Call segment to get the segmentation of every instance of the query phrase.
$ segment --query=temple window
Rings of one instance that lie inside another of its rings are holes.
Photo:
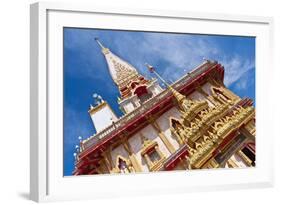
[[[140,102],[143,103],[150,99],[152,96],[152,94],[150,93],[146,93],[146,94],[139,96]]]
[[[184,144],[185,139],[185,135],[183,134],[184,130],[183,126],[177,119],[171,118],[170,121],[170,126],[171,132],[175,135],[177,140],[179,144]]]
[[[118,173],[128,173],[135,172],[135,171],[129,159],[123,158],[123,157],[119,155],[116,160],[116,165],[114,169],[111,171]]]
[[[120,158],[119,157],[119,162],[118,167],[121,173],[125,173],[129,171],[126,161]]]
[[[161,151],[160,150],[157,142],[153,141],[150,140],[146,138],[141,134],[141,137],[143,146],[141,152],[141,154],[144,158],[147,164],[150,171],[156,171],[160,169],[161,168],[161,164],[164,162],[165,158],[165,157]]]
[[[216,88],[213,88],[213,92],[218,96],[225,102],[227,102],[231,101],[228,96],[226,96],[224,92],[220,89]]]
[[[141,104],[142,103],[146,101],[152,97],[152,93],[148,91],[146,86],[144,85],[143,85],[136,87],[136,88],[134,92],[135,96],[136,94],[140,100]]]
[[[153,151],[148,154],[148,155],[150,159],[153,163],[159,161],[161,158],[157,152],[158,151],[154,150]]]

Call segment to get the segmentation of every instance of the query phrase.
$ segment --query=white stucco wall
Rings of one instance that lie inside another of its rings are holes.
[[[130,145],[132,149],[135,154],[137,160],[142,169],[142,171],[147,172],[149,171],[148,167],[144,159],[141,155],[142,144],[141,139],[139,133],[136,134],[128,140]]]
[[[158,143],[160,151],[167,157],[171,154],[170,153],[164,144],[161,139],[158,135],[154,128],[150,125],[141,130],[141,132],[144,136],[150,140],[155,141]]]
[[[132,101],[134,104],[135,105],[138,107],[140,106],[140,102],[138,101],[140,101],[138,97],[136,96],[135,95],[132,99]],[[134,109],[135,109],[135,108],[134,107]]]
[[[195,91],[191,93],[188,97],[192,100],[205,100],[206,99],[205,96],[197,91]]]
[[[128,113],[134,110],[135,108],[132,102],[129,102],[125,104],[124,107],[123,107],[126,112],[127,113]]]
[[[110,105],[105,105],[105,106],[96,112],[92,114],[91,113],[91,118],[95,128],[97,132],[99,132],[108,126],[112,124],[112,120],[115,121],[117,120],[117,118],[115,114],[114,114],[109,106]]]
[[[170,117],[173,117],[177,119],[180,119],[180,114],[177,108],[175,107],[172,108],[158,118],[156,121],[165,135],[171,143],[175,148],[176,149],[180,148],[179,147],[179,145],[175,137],[173,136],[172,135],[170,129]]]
[[[113,162],[114,166],[116,166],[116,162],[118,155],[122,155],[121,156],[128,159],[129,157],[129,156],[123,145],[119,145],[119,146],[113,149],[111,153],[111,155]]]
[[[157,82],[154,82],[152,86],[149,87],[150,92],[154,95],[152,96],[154,96],[158,94],[162,91],[162,89]]]
[[[129,144],[130,144],[132,149],[136,156],[137,160],[143,171],[149,171],[148,167],[145,160],[141,155],[142,144],[141,137],[140,133],[150,140],[155,141],[157,142],[160,150],[166,157],[169,157],[171,154],[166,147],[159,136],[158,137],[157,133],[151,125],[149,125],[141,130],[128,140]]]
[[[209,95],[212,95],[212,93],[211,89],[212,85],[208,82],[206,83],[202,86],[201,86],[204,91]]]

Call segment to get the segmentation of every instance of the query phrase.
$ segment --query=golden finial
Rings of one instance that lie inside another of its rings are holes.
[[[96,40],[99,46],[103,49],[105,48],[99,40],[99,38],[95,37],[94,39]]]
[[[103,46],[103,44],[98,40],[100,39],[96,37],[94,38],[98,44],[101,48],[104,55],[109,53],[109,49]]]

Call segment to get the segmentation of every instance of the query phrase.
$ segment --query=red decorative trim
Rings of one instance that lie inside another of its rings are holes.
[[[98,173],[95,168],[93,169],[89,172],[88,173],[89,175],[94,174],[98,174]]]
[[[244,98],[237,104],[243,107],[252,106],[253,104],[253,100],[252,100],[249,98]]]
[[[245,146],[251,151],[253,151],[251,152],[255,154],[255,150],[256,152],[255,147],[255,143],[254,142],[250,142]]]
[[[165,161],[164,166],[165,170],[170,171],[168,170],[173,170],[177,165],[180,161],[182,159],[189,154],[188,153],[187,145],[185,145],[180,148],[174,153]]]
[[[225,138],[224,139],[220,144],[213,152],[212,156],[215,156],[222,150],[227,146],[225,145],[228,145],[230,141],[232,141],[238,134],[237,130],[235,131],[234,131],[231,133]]]
[[[143,95],[148,93],[146,86],[147,87],[146,85],[142,85],[138,87],[137,87],[134,92],[134,94],[135,94],[139,97]]]

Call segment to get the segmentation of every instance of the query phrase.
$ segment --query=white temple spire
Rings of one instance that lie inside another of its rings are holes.
[[[95,39],[101,48],[107,63],[108,69],[111,76],[118,88],[120,93],[120,97],[118,100],[118,102],[123,111],[127,113],[131,111],[149,99],[154,95],[158,94],[162,90],[156,81],[152,81],[148,80],[138,72],[136,68],[128,62],[124,60],[112,52],[99,41],[97,37]]]
[[[96,41],[101,48],[106,60],[108,67],[110,73],[113,80],[118,86],[118,87],[122,85],[120,84],[124,84],[124,81],[128,81],[131,78],[138,75],[138,73],[135,67],[130,64],[113,53],[106,47],[100,42],[98,38],[95,38]]]

